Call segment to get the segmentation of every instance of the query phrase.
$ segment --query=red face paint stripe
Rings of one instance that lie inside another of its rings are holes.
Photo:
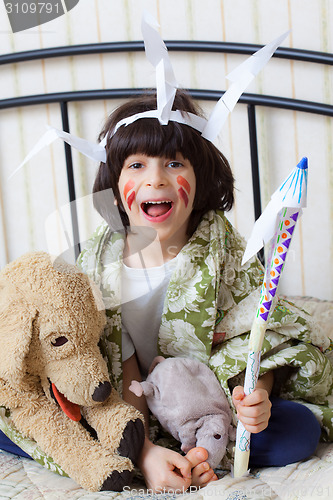
[[[133,191],[129,196],[127,200],[127,205],[128,203],[129,210],[131,210],[131,206],[135,198],[135,191]]]
[[[133,180],[129,180],[124,187],[124,196],[126,200],[127,196],[127,195],[130,190],[134,187],[135,183]]]
[[[181,187],[180,189],[179,187],[178,194],[179,192],[179,196],[184,202],[186,208],[188,204],[188,197],[184,189]]]
[[[188,182],[184,177],[180,176],[178,176],[177,179],[177,183],[183,187],[184,187],[188,194],[190,194],[191,190],[190,184]]]

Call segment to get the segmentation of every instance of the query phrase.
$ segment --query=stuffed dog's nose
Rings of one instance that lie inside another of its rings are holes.
[[[112,388],[110,383],[107,381],[105,382],[101,382],[95,390],[92,396],[92,399],[97,402],[103,402],[108,398],[111,393]]]

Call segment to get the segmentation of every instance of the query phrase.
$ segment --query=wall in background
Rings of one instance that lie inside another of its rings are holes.
[[[333,7],[329,0],[210,0],[203,2],[199,0],[80,0],[77,6],[67,14],[39,27],[13,34],[3,5],[0,5],[0,44],[2,53],[76,44],[129,40],[141,40],[140,21],[142,12],[145,7],[159,20],[163,39],[228,41],[265,44],[289,29],[293,30],[282,45],[316,51],[333,52]],[[272,193],[303,155],[309,158],[308,206],[299,224],[286,266],[281,291],[290,295],[303,294],[333,300],[333,119],[303,113],[257,108],[258,141],[263,205],[267,204]],[[61,128],[61,119],[58,105],[47,105],[0,112],[0,268],[26,251],[40,249],[57,251],[57,241],[61,241],[62,227],[49,216],[68,203],[63,143],[59,141],[43,151],[13,177],[9,177],[44,131],[46,123]],[[0,67],[0,98],[33,94],[86,89],[154,86],[154,72],[142,53],[54,59]],[[273,59],[246,91],[328,103],[333,104],[333,69],[321,65]],[[254,223],[246,106],[238,104],[216,142],[231,163],[236,180],[236,204],[229,217],[243,235],[248,237]],[[177,78],[182,87],[220,89],[228,87],[225,75],[243,60],[245,56],[170,53]],[[119,102],[72,103],[69,110],[72,133],[91,140],[95,140],[106,116]],[[82,197],[90,193],[97,165],[74,151],[73,155],[77,196]],[[81,236],[84,240],[93,230],[97,220],[89,200],[79,208]],[[209,113],[214,104],[201,102],[202,107]],[[48,235],[52,232],[52,248]]]

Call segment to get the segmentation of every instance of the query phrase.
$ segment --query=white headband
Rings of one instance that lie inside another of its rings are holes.
[[[242,94],[258,73],[267,63],[277,48],[287,36],[289,31],[280,36],[256,52],[225,77],[233,83],[216,104],[208,120],[191,113],[178,110],[172,111],[173,104],[178,86],[172,67],[167,49],[157,30],[159,24],[148,12],[144,12],[142,20],[142,31],[145,47],[146,57],[155,68],[156,74],[157,103],[156,109],[133,115],[126,118],[117,123],[112,135],[122,126],[126,126],[142,118],[157,118],[162,125],[167,125],[170,120],[187,125],[199,131],[203,137],[210,141],[214,141],[219,133],[229,114],[233,109]],[[11,177],[38,152],[58,138],[62,139],[88,157],[99,162],[106,162],[106,147],[107,135],[99,144],[93,143],[49,126],[47,132],[42,136],[33,149],[13,173]]]

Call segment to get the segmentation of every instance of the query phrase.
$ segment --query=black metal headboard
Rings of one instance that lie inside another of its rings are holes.
[[[253,193],[255,220],[261,213],[261,203],[257,138],[256,119],[256,106],[263,106],[318,114],[333,117],[333,105],[273,96],[243,93],[239,102],[247,105],[248,115],[248,124],[251,160]],[[136,88],[111,89],[76,91],[24,96],[0,100],[0,109],[55,103],[59,104],[61,113],[63,130],[69,133],[70,127],[68,115],[68,102],[128,98],[141,94],[146,89]],[[106,53],[135,52],[144,51],[144,44],[140,40],[131,42],[119,42],[66,46],[7,54],[0,56],[0,65],[9,64],[42,59]],[[261,45],[219,42],[186,41],[165,41],[166,45],[170,51],[246,54],[250,55],[262,47]],[[296,49],[278,48],[273,57],[329,65],[333,65],[333,54]],[[65,152],[69,197],[70,203],[76,200],[74,176],[71,149],[69,145],[65,143]],[[191,95],[196,99],[211,101],[217,101],[223,94],[224,90],[194,89],[188,89]],[[74,242],[79,242],[78,223],[75,203],[71,203],[71,211]],[[75,250],[76,255],[80,252],[79,243]]]

